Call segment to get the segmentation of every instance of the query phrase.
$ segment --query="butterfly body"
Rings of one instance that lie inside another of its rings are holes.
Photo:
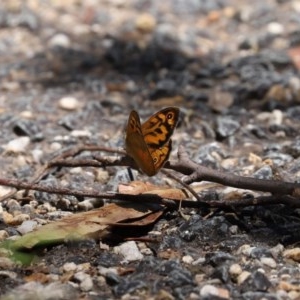
[[[141,124],[139,116],[135,110],[131,112],[128,120],[126,132],[126,137],[125,141],[127,154],[131,156],[142,171],[149,176],[155,175],[168,159],[172,148],[172,142],[170,138],[177,124],[179,116],[179,109],[175,107],[168,107],[158,112],[149,118],[145,123]]]

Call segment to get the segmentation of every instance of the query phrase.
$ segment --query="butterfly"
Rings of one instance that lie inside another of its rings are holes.
[[[163,166],[168,159],[172,148],[172,144],[171,137],[179,119],[179,108],[175,107],[169,107],[159,111],[150,117],[145,123],[141,124],[139,114],[134,110],[130,113],[127,125],[125,142],[127,154],[132,157],[137,165],[143,172],[149,176],[155,175]]]

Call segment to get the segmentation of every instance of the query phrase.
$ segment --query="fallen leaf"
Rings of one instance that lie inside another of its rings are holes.
[[[120,184],[119,187],[119,192],[125,194],[137,195],[140,194],[153,194],[158,195],[164,198],[169,198],[181,200],[187,198],[187,194],[182,190],[181,189],[171,188],[167,186],[160,186],[154,185],[148,182],[134,181],[133,181],[128,184]]]
[[[98,209],[86,212],[75,214],[64,218],[56,222],[51,223],[38,228],[34,231],[27,234],[10,244],[10,247],[17,249],[21,249],[23,248],[30,249],[38,245],[45,245],[61,243],[67,240],[78,240],[88,238],[94,238],[101,239],[106,237],[109,233],[112,226],[123,226],[120,224],[125,224],[129,227],[131,222],[136,222],[135,225],[143,226],[155,221],[160,216],[164,209],[162,206],[158,205],[142,203],[117,203],[119,204],[112,203]]]

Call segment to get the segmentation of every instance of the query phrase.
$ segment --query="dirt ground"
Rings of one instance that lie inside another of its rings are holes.
[[[240,1],[233,0],[163,1],[135,0],[128,1],[72,0],[60,1],[52,0],[2,1],[0,5],[0,178],[30,182],[49,161],[64,150],[91,144],[118,150],[124,149],[125,128],[131,109],[137,110],[143,121],[164,107],[175,106],[181,110],[178,125],[172,136],[173,145],[170,160],[176,163],[178,148],[181,144],[191,160],[213,170],[249,177],[298,183],[300,179],[300,144],[298,140],[300,125],[300,2],[296,0]],[[299,299],[299,230],[300,224],[298,198],[296,193],[285,202],[278,196],[278,203],[243,205],[223,208],[183,208],[184,217],[177,209],[168,211],[154,225],[140,230],[119,229],[112,234],[119,238],[109,241],[90,239],[76,243],[68,242],[35,249],[36,259],[30,266],[16,265],[0,255],[0,293],[1,299]],[[23,190],[5,197],[13,188],[2,185],[0,189],[0,240],[14,239],[21,235],[19,226],[28,221],[43,225],[64,216],[99,207],[104,203],[88,197],[65,196],[31,190],[25,198]],[[125,165],[102,168],[76,166],[57,168],[39,180],[39,184],[51,187],[63,187],[77,191],[116,192],[121,183],[129,183],[131,179]],[[203,201],[244,201],[274,194],[211,183],[206,181],[190,184]],[[161,171],[152,178],[133,170],[134,179],[182,189],[180,184]],[[140,237],[123,250],[121,246],[128,245],[124,238]],[[90,158],[93,153],[85,151],[78,158]],[[126,256],[131,251],[138,253],[135,260]],[[179,179],[185,179],[184,172],[174,172]],[[109,153],[110,157],[120,157],[119,153]],[[98,152],[103,159],[108,153]]]

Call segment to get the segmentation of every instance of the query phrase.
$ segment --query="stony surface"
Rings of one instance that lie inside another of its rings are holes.
[[[137,109],[143,119],[165,106],[178,106],[181,110],[180,123],[174,134],[172,159],[176,159],[178,145],[183,144],[192,159],[208,167],[236,174],[264,179],[280,178],[287,181],[300,182],[300,143],[298,139],[300,130],[300,5],[298,0],[275,1],[199,0],[175,1],[123,0],[97,1],[14,0],[0,2],[0,128],[0,177],[29,181],[46,162],[63,149],[87,143],[120,149],[124,144],[124,126],[132,108]],[[67,243],[47,248],[39,253],[40,259],[28,267],[17,265],[0,254],[0,295],[7,299],[48,299],[171,299],[299,299],[299,229],[300,225],[299,210],[281,205],[241,208],[230,211],[216,211],[185,209],[186,220],[177,212],[168,213],[146,234],[159,239],[159,243],[126,242],[122,243],[89,240],[75,244]],[[41,192],[30,192],[25,198],[21,192],[0,202],[0,239],[13,239],[35,227],[77,211],[88,210],[102,205],[101,201],[49,194]],[[127,172],[123,167],[101,170],[81,168],[63,169],[40,181],[47,186],[62,186],[84,191],[87,187],[102,191],[115,191],[120,182],[129,180]],[[193,186],[205,201],[220,199],[229,201],[238,197],[257,196],[258,192],[246,191],[203,183]],[[151,179],[134,172],[142,180],[160,184],[170,181],[161,173]],[[0,186],[0,197],[12,190]]]

